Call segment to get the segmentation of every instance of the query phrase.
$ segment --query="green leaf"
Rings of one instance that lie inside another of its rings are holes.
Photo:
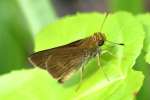
[[[137,22],[136,18],[129,13],[125,12],[119,12],[110,15],[107,19],[102,30],[105,34],[108,40],[120,43],[121,42],[125,44],[125,46],[119,46],[112,44],[106,42],[103,49],[106,49],[114,55],[114,56],[107,54],[102,55],[101,60],[101,64],[105,73],[108,75],[109,81],[108,81],[101,68],[98,70],[96,59],[92,59],[86,66],[84,73],[84,79],[78,91],[75,91],[78,85],[79,77],[79,73],[77,73],[69,80],[65,84],[61,85],[62,84],[57,83],[57,80],[53,79],[47,72],[40,69],[28,70],[16,72],[11,73],[0,78],[0,86],[2,86],[0,92],[2,99],[9,100],[9,99],[13,100],[18,99],[26,99],[30,100],[37,99],[52,100],[50,99],[64,100],[77,99],[88,100],[92,99],[97,100],[101,99],[114,100],[129,100],[133,99],[140,88],[142,84],[144,76],[139,72],[132,70],[134,64],[136,59],[139,55],[143,46],[144,34],[141,23]],[[36,44],[35,51],[38,51],[46,49],[55,47],[69,43],[73,41],[93,35],[94,32],[100,31],[101,24],[104,18],[104,15],[97,13],[80,13],[74,16],[68,16],[45,28],[45,29],[36,35],[35,42]],[[13,87],[8,85],[10,82]],[[14,81],[17,79],[19,81]]]
[[[112,57],[109,55],[104,55],[102,56],[102,60],[101,62],[105,72],[107,73],[109,77],[112,81],[117,79],[122,80],[122,78],[126,78],[128,72],[132,67],[135,63],[135,61],[138,56],[139,55],[143,45],[144,35],[143,28],[142,30],[142,25],[136,21],[136,20],[131,14],[127,13],[119,12],[121,13],[116,13],[108,17],[104,25],[102,32],[106,34],[107,40],[113,41],[116,42],[121,42],[125,43],[125,47],[117,46],[107,49],[110,51],[116,56],[116,58]],[[60,45],[66,44],[71,42],[85,37],[90,36],[95,32],[100,31],[101,22],[102,22],[104,18],[105,17],[100,14],[96,13],[91,13],[93,14],[78,14],[75,16],[69,16],[51,25],[50,25],[41,32],[36,36],[36,46],[35,50],[38,51],[49,48],[56,47]],[[92,77],[85,78],[85,82],[82,85],[81,90],[80,88],[81,93],[84,93],[90,87],[95,85],[93,84],[99,83],[99,84],[103,81],[107,81],[107,80],[102,71],[96,72],[94,74],[94,69],[96,69],[97,64],[94,59],[86,66],[87,68],[85,71],[85,76],[94,76]],[[108,46],[112,45],[113,44],[109,44]],[[135,36],[136,33],[136,38]]]
[[[145,76],[143,84],[139,92],[138,91],[137,100],[147,100],[145,99],[150,98],[149,92],[149,88],[150,80],[149,81],[150,77],[149,73],[150,69],[149,64],[145,62],[144,56],[145,58],[145,53],[143,49],[139,57],[137,58],[136,63],[133,68],[136,70],[141,71],[142,71],[142,72],[144,75]]]
[[[146,56],[146,60],[150,65],[150,52],[148,52]],[[150,48],[149,49],[150,51]]]
[[[149,21],[150,17],[150,14],[142,14],[144,15],[139,15],[138,18],[141,22],[143,24],[144,30],[146,34],[146,36],[144,44],[144,50],[146,53],[146,54],[145,58],[146,62],[150,64],[150,19]]]
[[[32,40],[31,34],[27,26],[26,20],[25,19],[21,11],[21,10],[16,2],[16,0],[10,0],[12,1],[6,0],[1,0],[0,3],[0,15],[1,13],[0,20],[0,67],[0,74],[8,72],[11,70],[15,69],[19,69],[24,67],[27,66],[27,62],[26,59],[29,52],[30,50],[31,52],[33,41],[32,42],[33,38]]]
[[[150,28],[150,24],[149,17],[150,19],[150,14],[140,14],[142,15],[138,15],[137,18],[142,24],[145,32],[146,37],[145,35],[145,37],[144,44],[142,52],[136,61],[135,68],[137,70],[142,71],[145,77],[143,84],[143,85],[140,90],[138,94],[137,100],[142,100],[140,99],[146,100],[144,99],[150,98],[149,92],[150,76],[149,72],[150,70],[150,66],[149,68],[150,61],[148,57],[150,57],[149,55],[150,45],[150,39],[149,41],[150,35],[150,30],[149,26]]]
[[[11,70],[15,69],[19,69],[23,67],[29,68],[28,65],[27,60],[28,54],[32,52],[33,48],[33,40],[31,32],[31,29],[33,33],[34,33],[38,31],[43,27],[49,23],[56,19],[55,16],[54,12],[50,6],[49,0],[42,0],[38,1],[34,0],[1,0],[0,3],[0,15],[1,13],[0,20],[0,63],[1,67],[0,68],[0,74],[5,73]]]
[[[9,74],[5,75],[0,77],[0,99],[3,100],[20,100],[18,99],[25,100],[65,100],[76,99],[81,98],[87,100],[87,98],[89,98],[88,100],[97,100],[102,99],[102,100],[106,99],[111,100],[133,100],[134,96],[135,96],[139,89],[142,84],[143,79],[143,75],[139,72],[133,71],[131,69],[126,78],[122,79],[121,80],[117,79],[114,81],[104,81],[100,83],[95,84],[84,92],[80,94],[78,94],[75,90],[70,88],[66,88],[59,84],[50,77],[50,75],[46,72],[40,69],[33,69],[29,70],[26,70],[14,71]]]
[[[48,24],[54,21],[55,19],[56,21],[56,15],[51,2],[50,1],[52,0],[42,0],[38,1],[32,0],[17,0],[18,4],[19,4],[21,9],[22,9],[22,11],[24,14],[28,22],[29,26],[31,30],[34,34],[38,32],[44,27]]]

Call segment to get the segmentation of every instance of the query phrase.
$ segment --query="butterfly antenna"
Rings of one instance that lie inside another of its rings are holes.
[[[122,45],[122,46],[126,44],[122,43],[118,43],[106,40],[108,42],[112,44],[118,45]]]
[[[104,17],[104,19],[102,23],[100,29],[100,33],[102,31],[104,24],[109,14],[107,11]],[[122,43],[117,43],[110,41],[106,40],[107,42],[118,45],[125,45]],[[106,35],[104,34],[103,34],[104,36]]]
[[[100,29],[100,33],[102,31],[104,24],[109,14],[110,13],[106,12],[106,16],[105,14],[104,19],[102,23]]]

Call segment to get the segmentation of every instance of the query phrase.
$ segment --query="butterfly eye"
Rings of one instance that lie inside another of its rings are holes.
[[[104,44],[104,40],[100,40],[98,43],[99,46],[102,46]]]

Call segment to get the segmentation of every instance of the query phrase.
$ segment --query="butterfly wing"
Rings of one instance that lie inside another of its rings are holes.
[[[46,69],[45,64],[46,59],[47,60],[48,56],[50,53],[46,51],[48,50],[43,50],[45,51],[41,51],[34,53],[28,57],[29,62],[33,65],[39,67],[43,69]]]
[[[55,51],[54,54],[50,55],[47,60],[46,63],[46,67],[48,71],[52,76],[58,80],[58,82],[62,83],[70,77],[74,71],[78,70],[82,65],[83,64],[88,60],[88,58],[86,50],[81,49],[74,47],[76,48],[69,48],[65,49],[67,48],[60,50],[62,51]]]
[[[80,47],[86,40],[87,39],[82,39],[66,45],[58,47],[51,49],[40,51],[31,55],[29,58],[29,60],[32,64],[41,68],[44,69],[48,70],[48,71],[54,78],[58,80],[58,82],[62,83],[70,77],[73,72],[79,69],[82,65],[83,64],[87,62],[92,56],[95,51],[91,50],[88,50],[88,48],[80,48]]]
[[[59,51],[61,52],[62,49],[72,48],[73,47],[77,47],[81,45],[84,41],[84,39],[80,40],[78,40],[69,44],[62,46],[61,46],[54,48],[41,51],[34,53],[33,54],[28,57],[30,58],[28,58],[31,64],[35,66],[37,66],[43,69],[46,69],[45,64],[46,60],[48,59],[49,55],[53,55],[54,52]]]

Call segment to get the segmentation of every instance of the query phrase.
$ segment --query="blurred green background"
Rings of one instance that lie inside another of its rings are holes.
[[[0,0],[0,74],[2,75],[7,73],[13,70],[25,68],[32,68],[32,66],[28,63],[27,59],[28,55],[32,53],[33,52],[34,44],[34,35],[47,25],[66,15],[74,14],[78,12],[90,12],[94,11],[105,12],[113,12],[123,10],[131,12],[136,15],[150,11],[150,0]],[[146,67],[135,67],[136,70],[144,71],[143,72],[146,77],[144,83],[140,91],[137,96],[137,100],[150,100],[150,94],[149,96],[150,91],[148,86],[150,83],[150,68],[149,64],[145,63],[144,60],[144,54],[141,54],[139,58],[137,60],[136,66],[140,66],[143,65]]]

